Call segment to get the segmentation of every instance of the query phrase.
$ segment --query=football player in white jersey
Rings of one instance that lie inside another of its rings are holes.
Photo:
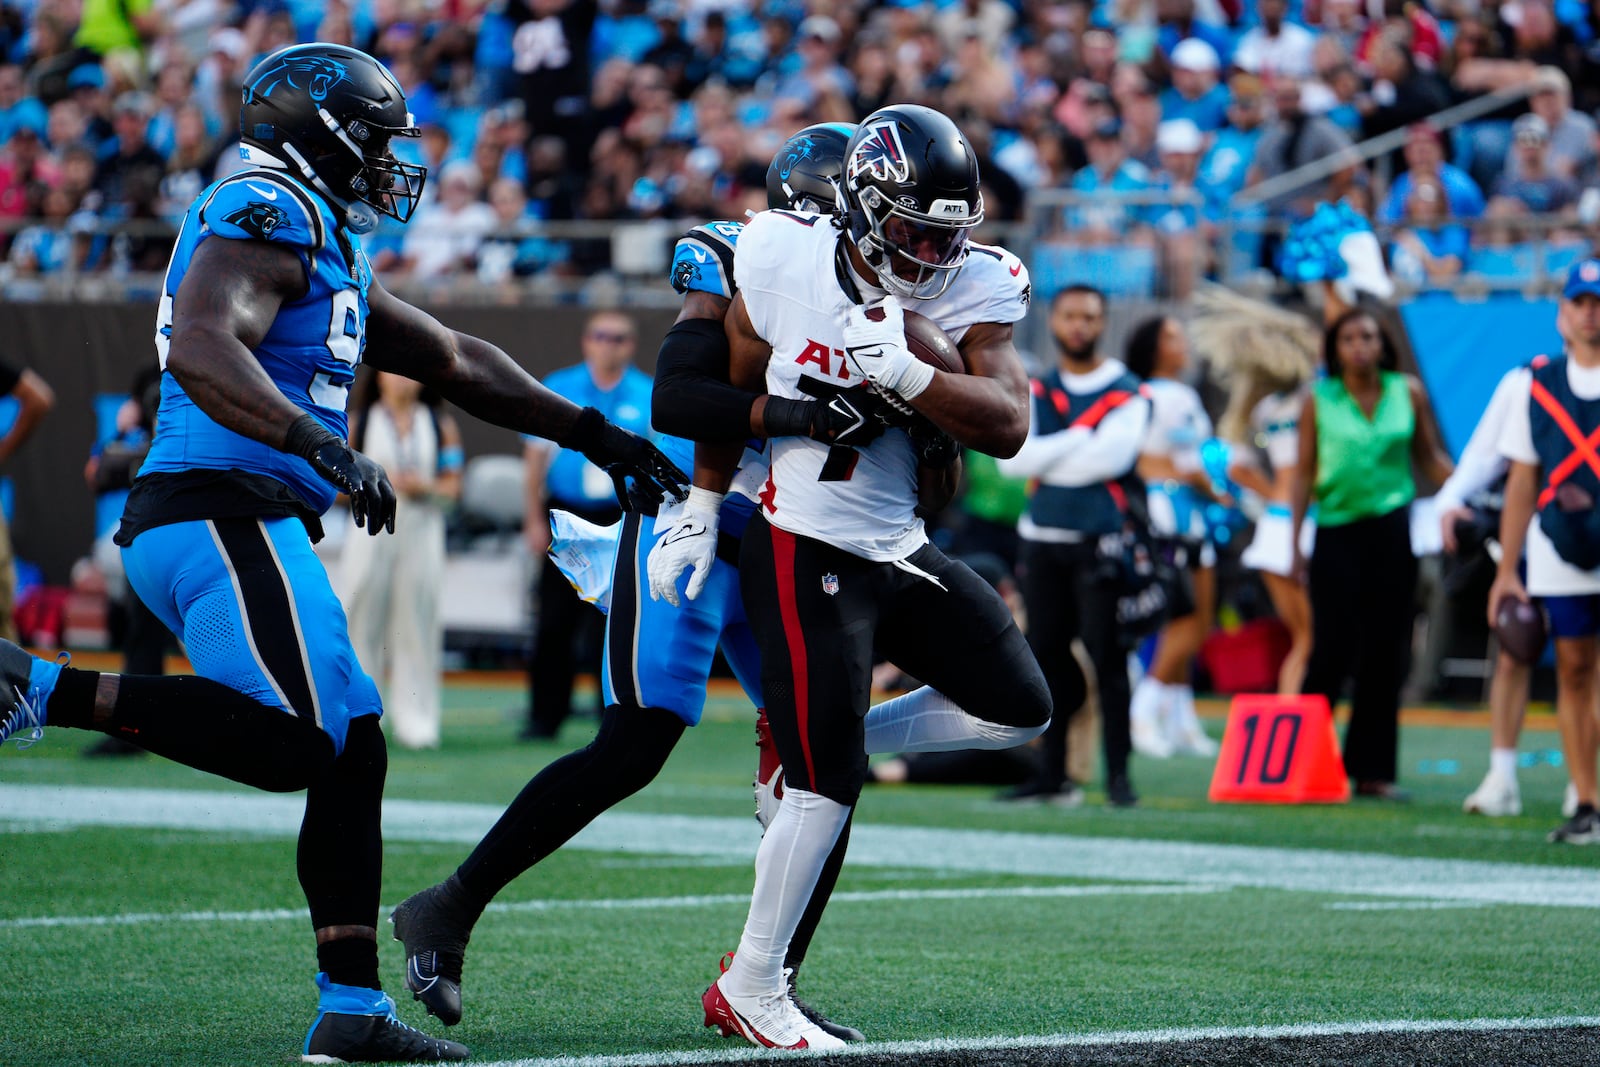
[[[782,971],[785,951],[826,858],[860,794],[867,767],[864,727],[874,649],[930,685],[905,697],[904,730],[925,747],[1008,747],[1036,737],[1050,719],[1050,700],[1045,678],[1003,601],[979,576],[929,543],[917,511],[919,485],[947,466],[954,442],[999,456],[1015,454],[1028,430],[1028,385],[1011,336],[1030,298],[1027,270],[1009,251],[968,241],[983,215],[976,160],[963,135],[946,116],[925,107],[901,104],[869,115],[848,143],[837,215],[774,210],[755,216],[741,235],[734,267],[739,290],[726,318],[733,385],[794,400],[867,387],[903,411],[908,423],[863,446],[844,447],[791,436],[771,441],[771,469],[743,538],[739,565],[746,612],[762,653],[762,683],[772,732],[786,772],[786,795],[759,848],[751,913],[732,963],[702,998],[708,1024],[771,1048],[835,1048],[837,1041],[807,1021],[787,998]],[[957,342],[970,373],[947,374],[915,359],[906,345],[903,311],[910,303]],[[684,568],[715,553],[715,513],[679,538],[669,531],[651,560],[651,586],[673,585]],[[731,466],[716,467],[704,447],[696,455],[696,485],[712,494],[726,488]],[[937,722],[943,744],[927,736]]]

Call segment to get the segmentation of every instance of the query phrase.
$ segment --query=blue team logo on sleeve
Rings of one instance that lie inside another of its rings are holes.
[[[744,225],[737,222],[714,222],[695,227],[679,239],[675,249],[669,278],[673,287],[679,294],[699,290],[731,300],[734,292],[733,267],[735,245]]]
[[[257,202],[251,202],[224,215],[224,221],[233,225],[263,240],[267,240],[288,221],[288,216],[281,208],[268,204]]]

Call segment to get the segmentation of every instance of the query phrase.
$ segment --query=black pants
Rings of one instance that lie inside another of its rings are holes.
[[[827,544],[779,530],[757,516],[746,529],[741,547],[741,589],[747,615],[762,653],[762,684],[770,723],[789,786],[813,791],[847,807],[855,805],[867,772],[863,720],[869,706],[873,650],[955,702],[968,714],[1007,726],[1039,726],[1050,717],[1049,692],[1039,667],[1000,596],[965,564],[951,560],[929,543],[904,561],[925,573],[920,576],[889,563],[871,562]]]
[[[547,554],[543,557],[538,592],[538,609],[529,674],[530,707],[527,728],[530,735],[553,738],[570,715],[574,676],[581,669],[598,678],[602,659],[605,616],[596,607],[583,601]],[[565,507],[557,503],[552,506],[602,526],[617,521],[620,513],[614,509],[599,511]]]
[[[1352,685],[1351,713],[1344,743],[1344,764],[1349,777],[1358,781],[1395,782],[1397,774],[1398,710],[1410,654],[1417,567],[1410,545],[1408,508],[1399,508],[1383,516],[1332,527],[1319,527],[1310,569],[1310,594],[1313,622],[1313,644],[1303,692],[1324,695],[1332,707],[1341,697],[1348,681]]]
[[[1088,681],[1071,647],[1074,639],[1081,639],[1096,673],[1102,728],[1103,755],[1107,777],[1126,776],[1131,745],[1129,714],[1131,695],[1127,664],[1128,643],[1115,624],[1117,587],[1099,578],[1095,542],[1055,543],[1024,541],[1019,552],[1020,587],[1028,613],[1029,641],[1049,684],[1056,715],[1043,736],[1039,782],[1057,788],[1065,781],[1068,721],[1081,711],[1088,694]]]

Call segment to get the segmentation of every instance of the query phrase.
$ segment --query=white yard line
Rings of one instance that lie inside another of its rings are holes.
[[[1129,882],[1262,888],[1343,896],[1600,909],[1600,869],[1407,857],[1374,853],[863,824],[852,829],[850,855],[853,866]],[[304,805],[299,797],[219,792],[0,785],[0,832],[83,827],[140,827],[290,837],[297,835]],[[752,861],[759,832],[752,818],[609,813],[578,835],[567,847],[592,851]],[[384,831],[389,840],[476,843],[501,812],[496,805],[385,800]]]
[[[1380,1034],[1420,1034],[1464,1031],[1486,1033],[1501,1031],[1600,1026],[1600,1016],[1573,1016],[1569,1017],[1444,1020],[1402,1020],[1247,1027],[1220,1027],[1055,1034],[1006,1038],[980,1038],[906,1042],[862,1043],[826,1054],[832,1056],[906,1056],[1029,1049],[1115,1045],[1120,1046],[1227,1040],[1335,1037]],[[746,1046],[728,1049],[600,1056],[538,1058],[478,1063],[476,1067],[672,1067],[679,1064],[744,1062],[754,1060],[809,1058],[816,1054],[786,1052],[778,1055]]]
[[[830,904],[897,902],[940,900],[1037,899],[1113,896],[1195,895],[1225,891],[1225,887],[1119,883],[1115,884],[1019,887],[985,887],[915,890],[909,889],[837,892],[830,899]],[[195,911],[172,913],[148,912],[82,916],[49,916],[0,920],[0,930],[141,925],[161,923],[243,923],[305,921],[305,909],[261,909],[240,911]],[[749,893],[626,898],[536,900],[490,904],[486,910],[492,913],[579,911],[656,910],[717,907],[749,907]],[[394,905],[383,906],[380,914],[387,915]]]

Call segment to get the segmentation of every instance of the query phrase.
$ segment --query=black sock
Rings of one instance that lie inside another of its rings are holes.
[[[63,667],[46,707],[46,720],[48,725],[80,729],[96,729],[93,718],[96,689],[102,673]]]
[[[1575,812],[1575,817],[1580,817],[1586,815],[1592,815],[1597,814],[1597,809],[1595,805],[1587,802],[1580,802]]]
[[[375,940],[362,937],[348,937],[325,942],[317,946],[318,967],[326,973],[330,981],[336,984],[376,989],[381,989],[378,962],[378,948]]]
[[[332,740],[316,723],[279,708],[269,707],[219,682],[195,676],[118,676],[118,694],[108,721],[93,722],[94,690],[101,676],[96,672],[64,670],[47,707],[49,723],[56,724],[58,706],[63,725],[97,729],[189,766],[269,791],[286,792],[304,789],[326,771],[334,757]]]
[[[626,709],[613,705],[603,710],[600,730],[591,744],[546,766],[530,781],[455,873],[465,897],[460,902],[480,910],[507,884],[570,839],[597,816],[653,780],[685,729],[684,721],[671,711],[656,708]]]

